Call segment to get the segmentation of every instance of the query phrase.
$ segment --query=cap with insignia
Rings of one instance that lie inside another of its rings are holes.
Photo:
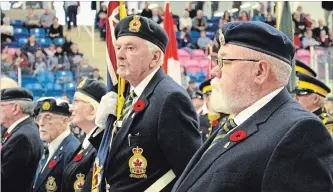
[[[164,52],[165,52],[167,44],[168,44],[168,37],[164,29],[158,24],[154,21],[145,17],[139,16],[140,15],[136,15],[132,16],[128,16],[120,20],[118,24],[116,25],[114,35],[115,33],[115,38],[117,39],[122,36],[136,36],[149,41],[156,45]]]
[[[297,73],[299,80],[297,84],[296,90],[296,95],[300,96],[305,95],[311,94],[312,93],[316,93],[320,95],[321,96],[326,97],[330,92],[331,91],[329,87],[328,87],[323,83],[319,80],[311,76],[307,75],[303,73]]]
[[[223,33],[222,37],[220,31],[216,34],[216,39],[221,47],[221,40],[223,44],[231,44],[248,48],[256,51],[261,52],[279,59],[291,65],[291,62],[293,58],[295,53],[295,49],[293,43],[284,33],[269,25],[263,22],[257,21],[234,21],[222,25],[221,33]]]
[[[211,94],[212,90],[211,81],[213,79],[208,79],[210,80],[207,80],[200,84],[199,88],[200,90],[203,94],[207,94],[207,95]]]
[[[87,98],[87,96],[90,101],[92,98],[92,102],[96,102],[98,103],[100,102],[102,97],[107,93],[107,88],[105,84],[96,80],[92,79],[83,79],[78,85],[75,94],[77,96],[79,96]]]
[[[191,99],[203,99],[203,93],[200,91],[195,91],[197,92],[193,92],[192,96],[191,94]]]
[[[1,101],[5,101],[3,102],[10,101],[15,101],[19,100],[26,101],[33,101],[33,93],[28,90],[24,88],[18,87],[14,88],[11,88],[1,89]]]
[[[70,116],[71,114],[69,110],[69,104],[63,100],[59,99],[56,100],[55,98],[48,98],[46,99],[39,102],[41,102],[40,105],[41,105],[39,113],[46,112],[52,113],[65,116]]]
[[[296,63],[295,68],[296,72],[304,73],[311,76],[316,77],[317,75],[315,71],[307,65],[302,62],[298,60],[296,60]]]
[[[53,97],[40,97],[42,98],[38,99],[36,104],[34,108],[34,112],[33,116],[36,117],[37,117],[39,113],[41,108],[44,101],[44,100],[51,99],[57,99]]]

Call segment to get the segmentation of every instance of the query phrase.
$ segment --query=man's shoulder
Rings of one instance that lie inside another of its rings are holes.
[[[189,97],[188,94],[184,88],[180,85],[174,81],[174,80],[167,76],[168,77],[163,78],[155,88],[154,94],[157,94],[162,96],[160,97],[167,98],[168,96],[175,95]]]

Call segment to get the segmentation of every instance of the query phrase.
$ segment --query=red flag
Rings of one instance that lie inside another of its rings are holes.
[[[172,15],[170,10],[170,6],[169,2],[167,2],[165,7],[164,20],[164,28],[169,38],[169,42],[167,46],[165,55],[164,59],[163,68],[167,74],[180,84],[181,83],[180,66],[178,55],[178,51],[176,38],[174,29],[174,25]]]

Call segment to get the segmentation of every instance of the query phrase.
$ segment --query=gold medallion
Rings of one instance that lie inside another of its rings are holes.
[[[129,162],[128,162],[131,174],[129,176],[132,178],[147,178],[146,172],[147,162],[146,158],[143,155],[142,157],[143,149],[141,148],[137,147],[132,149],[133,155],[129,160]]]
[[[49,105],[51,104],[47,101],[43,103],[42,108],[42,109],[46,111],[49,110],[51,105]]]
[[[49,178],[48,176],[48,180],[45,186],[46,187],[46,191],[49,192],[55,192],[57,189],[57,185],[54,177],[50,176]]]
[[[77,192],[81,192],[82,189],[84,184],[85,180],[84,181],[85,175],[80,173],[76,175],[77,179],[74,183],[74,191]]]
[[[141,16],[135,15],[134,14],[133,19],[134,20],[130,21],[129,26],[129,30],[132,32],[138,32],[141,26],[140,17]]]

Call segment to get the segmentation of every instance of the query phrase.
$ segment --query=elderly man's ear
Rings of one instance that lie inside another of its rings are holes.
[[[268,62],[264,60],[260,60],[259,62],[255,63],[254,72],[255,76],[254,81],[256,84],[263,84],[269,77],[269,75],[270,67]]]

